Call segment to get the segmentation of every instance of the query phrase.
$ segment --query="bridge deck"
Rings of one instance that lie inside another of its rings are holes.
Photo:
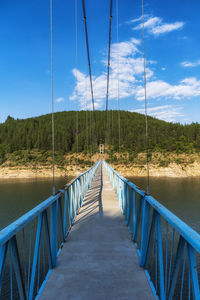
[[[62,299],[90,299],[94,300],[103,299],[155,299],[143,269],[139,267],[139,259],[135,247],[132,242],[129,232],[125,224],[124,218],[118,206],[118,202],[111,185],[105,170],[100,167],[97,172],[81,209],[76,219],[65,244],[58,258],[57,266],[51,273],[39,299],[41,300]]]

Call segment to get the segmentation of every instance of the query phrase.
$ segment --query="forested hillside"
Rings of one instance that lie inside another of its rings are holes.
[[[106,121],[107,119],[105,111],[96,111],[95,113],[88,111],[82,111],[78,112],[78,139],[76,126],[77,112],[73,111],[55,112],[55,150],[62,153],[77,151],[77,140],[78,142],[78,151],[81,152],[87,151],[92,152],[98,151],[97,145],[101,143],[105,143],[105,138],[109,149],[115,151],[119,151],[119,125],[118,121],[119,111],[109,111],[108,116],[108,126]],[[6,153],[11,153],[21,150],[31,150],[35,149],[40,151],[46,151],[51,150],[52,135],[51,134],[51,113],[40,117],[16,120],[9,116],[5,122],[0,125],[0,161],[2,161]],[[151,151],[174,151],[178,153],[197,151],[200,149],[200,125],[196,123],[189,125],[184,125],[164,122],[148,116],[149,134],[149,147]],[[125,151],[130,152],[138,153],[145,150],[145,122],[144,115],[125,111],[120,111],[120,134],[121,152]],[[94,121],[96,118],[96,127]]]

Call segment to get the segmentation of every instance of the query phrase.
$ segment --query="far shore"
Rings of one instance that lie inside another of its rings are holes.
[[[24,166],[25,167],[0,167],[0,180],[7,179],[25,179],[44,178],[52,178],[52,168],[40,167],[32,169],[32,168]],[[54,174],[56,178],[65,177],[75,177],[77,176],[86,170],[85,168],[83,169],[76,168],[76,166],[72,166],[72,167],[64,169],[62,168],[55,167],[55,171]]]
[[[196,177],[200,177],[200,162],[196,161],[194,163],[187,165],[182,165],[174,163],[170,163],[167,167],[161,167],[157,165],[150,165],[150,176],[155,177],[168,177],[175,178]],[[40,166],[36,168],[32,168],[28,166],[17,166],[11,167],[5,166],[0,168],[0,180],[7,179],[12,179],[16,178],[20,179],[47,178],[52,178],[52,168],[48,167],[44,167]],[[146,165],[122,164],[111,164],[114,169],[124,177],[141,177],[146,176]],[[83,166],[79,167],[79,166],[72,165],[65,168],[55,167],[55,177],[75,177],[87,170],[88,168],[87,166],[83,167]]]
[[[150,165],[149,172],[150,176],[155,177],[164,177],[179,178],[183,178],[200,177],[200,163],[198,162],[194,162],[193,164],[185,166],[179,165],[175,163],[171,163],[168,167],[161,167],[153,165]],[[142,166],[128,165],[130,166],[116,165],[112,165],[113,168],[124,177],[142,177],[146,176],[147,172],[146,169],[146,165]]]

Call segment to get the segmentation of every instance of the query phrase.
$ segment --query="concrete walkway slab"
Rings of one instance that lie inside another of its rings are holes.
[[[58,258],[58,265],[51,273],[39,299],[42,300],[60,300],[69,299],[76,300],[83,299],[93,300],[142,299],[155,299],[145,273],[143,269],[139,267],[139,258],[135,247],[132,241],[123,216],[118,206],[118,202],[115,194],[113,190],[105,169],[100,166],[96,173],[90,189],[87,194],[86,198],[80,211],[76,219],[65,244]]]

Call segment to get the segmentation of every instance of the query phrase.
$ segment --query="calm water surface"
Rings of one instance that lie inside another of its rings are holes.
[[[200,178],[171,178],[151,177],[150,182],[150,194],[157,200],[189,225],[198,232],[200,233]],[[144,190],[146,186],[146,178],[142,177],[143,178],[133,177],[129,177],[128,179],[133,182],[139,187]]]
[[[0,180],[0,230],[9,224],[14,221],[28,211],[47,198],[52,194],[52,179],[48,179],[43,179],[12,179]],[[55,180],[56,190],[60,188],[72,178],[60,178]]]
[[[153,178],[152,176],[150,189],[151,195],[193,228],[200,233],[200,178]],[[26,181],[17,179],[10,180],[0,180],[0,230],[31,209],[51,195],[52,187],[52,183],[51,179],[39,179],[35,180],[31,179]],[[146,183],[146,178],[130,177],[128,179],[133,182],[142,189],[145,189]],[[56,180],[56,187],[57,189],[63,186],[63,185],[72,178],[60,178]]]

